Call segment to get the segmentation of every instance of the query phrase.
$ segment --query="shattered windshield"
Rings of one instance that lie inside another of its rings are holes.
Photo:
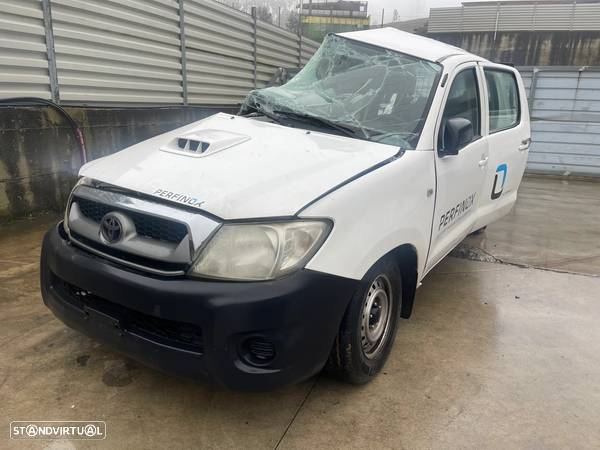
[[[354,137],[399,146],[405,149],[414,149],[419,139],[436,83],[441,71],[440,65],[411,56],[330,34],[315,54],[301,71],[283,86],[266,88],[250,92],[241,110],[241,114],[259,113],[281,123],[284,119],[304,122]]]

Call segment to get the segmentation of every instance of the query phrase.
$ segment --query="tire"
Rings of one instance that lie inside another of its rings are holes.
[[[390,257],[381,260],[370,269],[361,282],[360,286],[354,294],[346,311],[332,349],[326,368],[327,372],[345,381],[355,384],[364,384],[373,379],[382,369],[390,353],[394,340],[402,302],[402,281],[401,272],[397,264]],[[387,321],[381,326],[383,318]],[[365,325],[369,328],[367,332]]]

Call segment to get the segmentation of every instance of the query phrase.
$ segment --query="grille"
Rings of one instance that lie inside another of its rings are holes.
[[[74,200],[78,205],[81,212],[84,216],[98,223],[101,221],[102,217],[112,210],[109,206],[93,201],[78,197],[77,196]]]
[[[89,219],[99,223],[104,215],[112,211],[124,212],[134,223],[137,234],[143,236],[163,241],[178,243],[187,235],[187,227],[183,224],[133,211],[122,211],[105,204],[79,197],[75,197],[74,202],[77,203],[82,214]]]
[[[130,319],[129,326],[131,331],[157,339],[177,342],[183,344],[187,347],[191,347],[201,351],[202,349],[202,334],[198,327],[191,324],[160,319],[139,313]]]
[[[198,353],[203,353],[203,341],[201,328],[193,324],[154,317],[131,309],[104,299],[67,282],[53,274],[53,288],[60,291],[63,299],[79,309],[83,310],[88,307],[107,315],[118,321],[120,328],[138,335],[155,342]]]
[[[86,246],[119,259],[141,266],[165,272],[182,271],[186,270],[187,264],[185,263],[173,263],[149,258],[118,250],[87,238],[72,230],[71,231],[71,236],[77,241]]]

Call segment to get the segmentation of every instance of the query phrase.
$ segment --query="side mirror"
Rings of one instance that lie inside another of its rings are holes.
[[[459,117],[455,117],[447,120],[444,126],[442,144],[439,152],[441,156],[457,155],[460,149],[473,140],[474,134],[473,124],[467,119]]]

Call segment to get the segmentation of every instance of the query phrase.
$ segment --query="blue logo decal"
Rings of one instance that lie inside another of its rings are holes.
[[[491,199],[494,200],[500,197],[503,191],[503,187],[504,187],[507,176],[507,165],[504,163],[497,165],[493,187],[491,195]],[[498,180],[501,173],[502,180],[498,186]]]

